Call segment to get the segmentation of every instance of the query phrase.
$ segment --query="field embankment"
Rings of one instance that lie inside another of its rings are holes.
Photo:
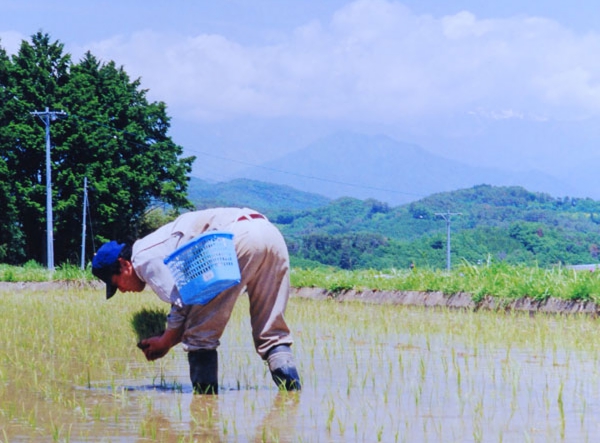
[[[519,311],[561,314],[576,314],[580,313],[594,315],[599,314],[599,307],[595,302],[576,300],[565,300],[551,297],[544,300],[537,300],[527,297],[511,300],[489,296],[476,303],[469,293],[459,293],[448,295],[441,292],[397,291],[347,290],[336,292],[318,288],[292,288],[292,296],[321,300],[350,301],[358,301],[368,303],[403,305],[409,306],[440,307],[477,310],[482,309],[490,310]]]
[[[341,302],[354,301],[375,304],[389,304],[410,306],[451,308],[453,309],[519,311],[534,313],[571,314],[581,314],[596,315],[600,313],[600,307],[596,302],[580,300],[567,300],[551,297],[544,300],[538,300],[528,297],[509,299],[488,296],[477,302],[470,294],[462,292],[448,295],[438,291],[430,292],[408,291],[364,290],[351,290],[331,291],[323,288],[301,287],[294,287],[292,291],[292,297],[306,298],[316,300],[329,300]],[[101,282],[93,281],[89,282],[75,281],[62,282],[53,281],[49,282],[0,282],[0,294],[18,291],[48,291],[64,289],[95,289],[102,290],[105,285]]]

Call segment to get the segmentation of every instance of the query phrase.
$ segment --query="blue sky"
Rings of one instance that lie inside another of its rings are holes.
[[[221,169],[234,170],[246,164],[255,164],[299,148],[332,131],[347,129],[368,133],[384,133],[400,141],[418,144],[431,152],[474,165],[500,167],[512,171],[536,169],[549,173],[584,174],[599,158],[597,144],[600,133],[600,3],[592,1],[524,1],[338,0],[120,1],[43,1],[1,0],[0,44],[10,52],[16,51],[21,40],[40,30],[63,42],[76,61],[87,49],[104,61],[113,60],[149,89],[149,99],[167,102],[175,140],[197,155],[208,150],[230,160]],[[215,179],[226,176],[224,172],[202,170],[202,175]]]

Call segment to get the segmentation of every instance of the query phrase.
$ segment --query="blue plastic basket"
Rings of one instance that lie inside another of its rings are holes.
[[[226,232],[213,231],[199,236],[176,250],[163,260],[171,272],[184,304],[206,304],[214,298],[221,292],[239,283],[241,279],[239,266],[233,240],[233,234]]]

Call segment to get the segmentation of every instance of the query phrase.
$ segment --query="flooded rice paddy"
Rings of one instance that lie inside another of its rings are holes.
[[[370,442],[548,442],[596,441],[600,428],[599,320],[582,316],[556,316],[457,311],[296,299],[290,300],[287,317],[296,338],[294,350],[304,386],[300,393],[279,392],[252,347],[246,297],[241,297],[223,338],[219,352],[221,389],[218,396],[192,395],[185,353],[178,346],[159,362],[147,363],[135,345],[136,338],[128,323],[132,314],[143,306],[161,306],[151,293],[121,294],[106,302],[102,291],[73,289],[64,291],[1,293],[0,302],[4,319],[0,328],[0,441],[5,442]]]

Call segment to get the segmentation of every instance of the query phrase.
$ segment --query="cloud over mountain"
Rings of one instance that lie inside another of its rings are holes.
[[[480,19],[467,10],[440,17],[416,14],[400,2],[381,0],[356,0],[340,8],[326,21],[313,20],[271,40],[248,44],[216,34],[180,34],[173,31],[149,30],[88,43],[88,47],[98,55],[121,63],[151,88],[151,94],[192,118],[207,120],[243,115],[262,116],[296,116],[313,118],[374,120],[388,122],[449,112],[462,113],[483,111],[478,115],[541,119],[584,118],[600,110],[600,87],[594,79],[600,74],[600,61],[590,55],[600,53],[600,35],[593,33],[578,34],[550,19],[522,15],[498,19]]]

